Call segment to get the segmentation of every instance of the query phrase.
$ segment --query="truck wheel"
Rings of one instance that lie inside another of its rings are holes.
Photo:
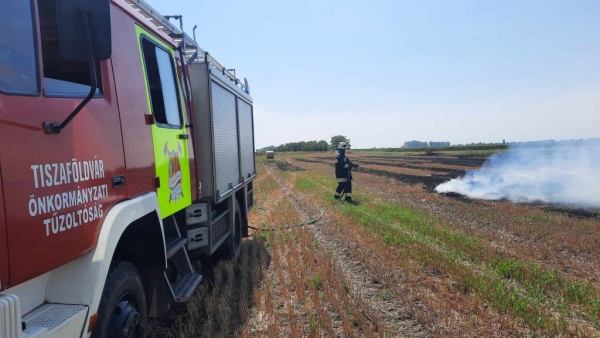
[[[147,334],[147,312],[145,295],[142,283],[137,270],[134,265],[128,262],[115,260],[111,264],[100,302],[98,312],[99,315],[96,326],[92,334],[91,338],[144,338]]]
[[[227,258],[237,258],[241,255],[242,233],[242,217],[240,208],[238,203],[236,200],[235,205],[235,214],[234,218],[235,222],[234,229],[235,227],[235,235],[230,235],[223,245],[221,249],[222,255]]]

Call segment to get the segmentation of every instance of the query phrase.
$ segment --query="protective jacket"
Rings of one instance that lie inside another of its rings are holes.
[[[337,151],[335,163],[335,173],[337,182],[347,182],[348,180],[352,180],[351,170],[354,166],[354,165],[349,158],[345,156],[345,150],[341,149]]]

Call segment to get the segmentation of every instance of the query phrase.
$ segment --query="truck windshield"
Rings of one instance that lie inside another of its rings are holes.
[[[38,88],[37,75],[34,27],[31,1],[0,0],[0,92],[15,94],[30,94],[38,92]]]

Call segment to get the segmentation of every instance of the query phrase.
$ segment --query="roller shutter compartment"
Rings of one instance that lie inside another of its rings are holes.
[[[244,101],[238,98],[238,115],[239,121],[240,143],[241,151],[242,173],[243,178],[247,180],[252,177],[255,173],[253,131],[252,107]]]
[[[218,192],[217,199],[221,199],[233,187],[237,186],[239,183],[239,157],[237,135],[236,100],[235,95],[225,89],[214,81],[212,81],[211,90],[213,121],[214,150],[215,160],[216,189]]]

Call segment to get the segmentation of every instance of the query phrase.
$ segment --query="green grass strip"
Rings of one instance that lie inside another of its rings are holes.
[[[425,266],[430,266],[449,271],[460,272],[462,279],[461,285],[467,290],[476,290],[499,310],[514,313],[532,327],[548,332],[565,332],[567,326],[562,313],[558,321],[550,318],[546,311],[540,311],[539,306],[549,300],[549,296],[557,293],[562,299],[555,300],[555,306],[562,312],[573,310],[563,306],[562,301],[587,305],[588,309],[586,317],[597,325],[600,301],[592,296],[597,293],[588,282],[572,282],[566,279],[557,272],[544,270],[534,265],[508,258],[485,255],[485,241],[481,238],[450,232],[447,225],[442,225],[436,220],[423,213],[398,204],[382,202],[375,202],[371,196],[356,189],[352,194],[363,203],[358,206],[340,204],[336,207],[347,216],[376,234],[387,244],[391,246],[413,245],[417,242],[426,246],[418,252],[410,252]],[[335,187],[335,180],[322,175],[302,173],[296,177],[296,185],[302,191],[316,195],[323,201],[332,200],[326,186]],[[474,263],[488,263],[483,269],[494,272],[499,278],[491,279],[466,271],[460,260],[468,260]],[[441,256],[427,247],[433,244],[441,248],[443,253]],[[516,281],[523,285],[525,292],[512,287],[510,281]]]

